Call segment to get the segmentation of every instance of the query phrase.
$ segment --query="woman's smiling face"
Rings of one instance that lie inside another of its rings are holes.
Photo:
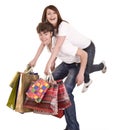
[[[47,9],[46,13],[46,17],[47,21],[51,23],[54,27],[56,27],[58,19],[58,17],[56,12],[50,9]]]

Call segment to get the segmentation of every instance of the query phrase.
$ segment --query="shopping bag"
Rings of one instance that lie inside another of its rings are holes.
[[[58,118],[62,118],[64,114],[64,110],[59,110],[59,108],[57,114],[53,115],[54,116]]]
[[[10,108],[14,110],[15,109],[17,96],[18,89],[20,78],[20,74],[19,71],[16,75],[16,78],[14,78],[11,84],[12,90],[9,97],[6,105]]]
[[[58,86],[58,109],[60,110],[64,110],[70,106],[71,106],[71,102],[69,97],[65,86],[62,80],[58,80],[57,82]]]
[[[18,82],[20,78],[20,72],[16,72],[16,73],[13,78],[9,85],[12,89],[15,85],[18,85]]]
[[[26,112],[30,112],[31,110],[32,109],[27,109],[23,107],[23,103],[25,99],[26,94],[25,94],[29,86],[35,82],[39,77],[38,73],[30,72],[29,73],[27,72],[28,73],[22,72],[24,73],[20,73],[20,78],[18,90],[17,96],[16,103],[15,111],[22,113]]]
[[[64,114],[64,110],[70,106],[71,104],[71,102],[68,95],[67,91],[64,84],[62,80],[57,80],[58,88],[58,113],[56,115],[52,115],[58,118],[62,118]]]
[[[31,99],[26,96],[25,103],[24,101],[24,106],[25,108],[29,108],[33,110],[35,113],[51,115],[56,115],[58,113],[57,98],[58,88],[57,84],[52,84],[51,82],[50,86],[46,92],[43,98],[40,103],[38,103]]]
[[[27,97],[30,98],[38,103],[41,102],[41,101],[49,87],[50,87],[49,83],[45,80],[41,78],[40,78],[37,80],[32,84],[30,86],[27,92],[26,93]]]
[[[12,89],[15,85],[19,85],[20,73],[22,72],[17,71],[11,81],[9,85]],[[29,73],[33,72],[32,67],[28,64],[25,70],[24,69],[24,73]]]

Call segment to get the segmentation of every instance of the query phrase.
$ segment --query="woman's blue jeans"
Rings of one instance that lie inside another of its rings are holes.
[[[83,49],[87,52],[88,56],[87,64],[84,76],[84,82],[87,83],[89,82],[90,78],[89,74],[95,72],[95,71],[99,71],[103,69],[104,66],[103,63],[97,64],[93,64],[95,55],[95,46],[93,42],[90,43],[92,44],[88,45],[90,46],[85,49]]]
[[[78,73],[80,66],[80,64],[73,63],[71,64],[67,64],[63,62],[52,72],[54,73],[52,73],[55,80],[63,79],[65,78],[64,84],[65,84],[68,94],[70,98],[70,100],[72,104],[71,106],[66,109],[65,110],[64,112],[67,125],[66,128],[68,130],[79,130],[79,124],[77,120],[76,113],[76,111],[74,99],[74,95],[72,94],[74,87],[75,89],[76,83],[76,77]]]

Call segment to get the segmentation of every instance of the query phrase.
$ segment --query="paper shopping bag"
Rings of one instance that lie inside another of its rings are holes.
[[[11,84],[12,90],[9,97],[6,105],[10,108],[14,110],[15,109],[17,96],[19,83],[20,79],[20,73],[18,72],[16,76],[18,77],[14,78],[13,82]]]
[[[9,85],[12,89],[17,83],[18,85],[18,82],[20,78],[20,72],[16,72],[16,73],[13,78]]]
[[[31,72],[29,73],[21,73],[20,76],[20,80],[19,84],[17,97],[15,111],[22,113],[31,111],[31,109],[27,109],[23,107],[23,103],[25,99],[26,95],[27,94],[25,94],[29,86],[36,81],[39,77],[40,76],[36,73]]]
[[[41,102],[41,101],[43,98],[46,92],[50,86],[48,82],[45,80],[41,78],[40,78],[37,80],[32,84],[30,86],[27,92],[26,93],[27,97],[30,98],[38,103]]]
[[[64,84],[62,80],[57,80],[58,88],[58,113],[56,115],[52,115],[58,118],[62,118],[64,114],[64,110],[70,106],[71,104],[71,102],[66,89]]]
[[[44,114],[54,115],[58,113],[57,97],[58,90],[58,86],[55,84],[50,84],[50,86],[46,92],[42,100],[40,100],[42,101],[38,103],[31,99],[27,97],[26,98],[25,103],[24,101],[24,106],[25,108],[29,108],[33,110],[35,113]]]

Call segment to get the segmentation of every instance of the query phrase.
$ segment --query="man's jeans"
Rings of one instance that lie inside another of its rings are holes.
[[[54,73],[52,73],[55,80],[64,79],[66,77],[65,81],[64,82],[65,85],[69,96],[70,98],[70,102],[71,100],[72,105],[66,109],[65,108],[65,112],[64,110],[65,117],[67,124],[66,128],[70,130],[79,130],[79,124],[77,120],[76,113],[76,111],[74,99],[74,95],[72,94],[74,87],[75,89],[76,81],[75,83],[76,77],[77,76],[80,66],[80,64],[72,63],[74,64],[67,64],[63,62],[52,72]]]

